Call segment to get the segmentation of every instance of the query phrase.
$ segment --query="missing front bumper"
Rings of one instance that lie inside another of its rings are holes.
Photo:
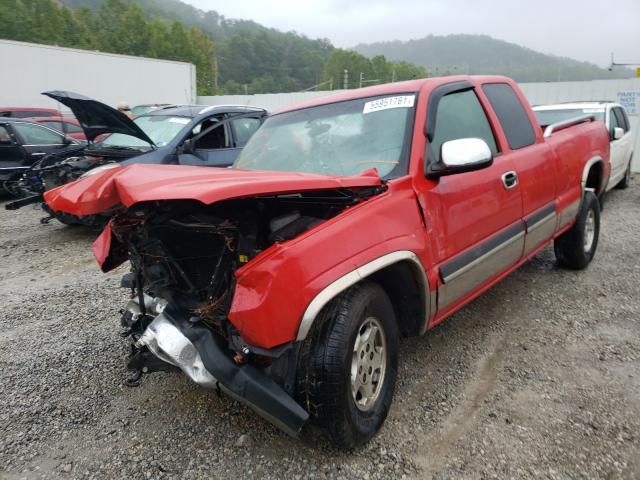
[[[179,314],[165,310],[150,323],[136,344],[139,347],[145,346],[163,361],[179,368],[195,382],[208,388],[218,388],[236,399],[245,403],[262,416],[287,433],[295,436],[299,433],[309,417],[308,413],[298,404],[276,383],[263,372],[251,365],[238,366],[224,352],[225,345],[207,327],[191,323]]]

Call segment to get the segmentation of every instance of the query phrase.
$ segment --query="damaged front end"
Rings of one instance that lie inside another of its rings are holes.
[[[139,203],[115,216],[96,244],[96,255],[104,270],[109,270],[129,258],[132,271],[124,276],[122,286],[130,290],[131,299],[122,316],[125,336],[131,337],[133,347],[128,367],[135,372],[134,381],[143,373],[177,367],[198,384],[224,392],[248,404],[260,414],[290,434],[298,433],[308,418],[308,413],[295,400],[297,344],[290,342],[268,349],[249,344],[242,336],[240,329],[229,320],[236,282],[236,271],[283,242],[296,238],[304,232],[339,214],[351,206],[381,191],[383,186],[355,189],[342,188],[227,200],[210,205],[185,200]],[[275,319],[255,319],[262,322]]]

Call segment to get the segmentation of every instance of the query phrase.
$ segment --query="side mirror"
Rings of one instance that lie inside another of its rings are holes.
[[[193,140],[194,139],[188,139],[183,142],[181,149],[182,153],[191,154],[195,153],[195,144]]]
[[[427,172],[428,176],[436,177],[460,173],[469,172],[485,168],[491,165],[493,161],[493,155],[487,143],[483,140],[479,138],[464,138],[444,142],[441,147],[440,162],[429,167]]]
[[[617,140],[621,139],[624,135],[625,133],[623,128],[617,127],[615,129],[614,127],[612,138],[613,136],[613,140]]]

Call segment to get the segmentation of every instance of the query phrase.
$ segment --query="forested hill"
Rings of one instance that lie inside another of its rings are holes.
[[[323,68],[333,49],[329,41],[323,39],[313,40],[293,32],[283,32],[265,27],[253,21],[228,19],[214,11],[204,11],[177,0],[136,0],[147,16],[153,19],[178,21],[189,27],[194,27],[208,35],[214,42],[218,71],[218,75],[215,79],[219,90],[228,93],[242,93],[246,90],[250,92],[271,92],[294,91],[308,88],[322,81]],[[59,0],[72,8],[87,7],[97,12],[110,0]],[[131,3],[131,0],[121,0],[125,3]]]
[[[264,27],[252,21],[229,20],[213,11],[205,12],[175,0],[0,0],[0,38],[194,63],[197,68],[197,86],[199,95],[247,93],[273,93],[307,90],[319,84],[321,89],[342,88],[344,69],[351,71],[350,87],[428,76],[426,69],[403,62],[388,62],[383,57],[367,58],[357,53],[336,48],[326,39],[313,40],[293,32],[282,32]]]
[[[509,76],[520,82],[585,80],[629,77],[634,73],[626,69],[609,71],[596,65],[567,58],[543,54],[515,44],[495,39],[485,35],[459,35],[436,36],[430,35],[418,40],[382,42],[358,45],[352,49],[365,56],[383,55],[388,59],[398,61],[402,60],[427,67],[432,74],[468,73],[473,74],[500,74]]]
[[[107,52],[189,62],[197,66],[197,87],[199,95],[290,92],[311,89],[336,89],[345,87],[344,70],[348,71],[348,88],[443,74],[466,73],[503,73],[520,81],[553,80],[573,80],[629,76],[616,71],[612,74],[593,65],[541,54],[531,50],[484,36],[455,35],[404,42],[391,42],[357,46],[355,51],[336,48],[326,39],[311,39],[295,32],[283,32],[246,20],[228,19],[214,11],[204,11],[177,0],[0,0],[0,38]]]

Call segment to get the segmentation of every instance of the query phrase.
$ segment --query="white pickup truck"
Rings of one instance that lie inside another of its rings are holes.
[[[629,185],[634,144],[634,138],[632,134],[629,120],[624,107],[619,104],[608,101],[589,101],[537,106],[533,107],[539,123],[543,129],[552,124],[584,115],[593,115],[598,120],[604,121],[610,136],[610,151],[611,173],[605,190],[608,191],[615,187],[625,188]]]

